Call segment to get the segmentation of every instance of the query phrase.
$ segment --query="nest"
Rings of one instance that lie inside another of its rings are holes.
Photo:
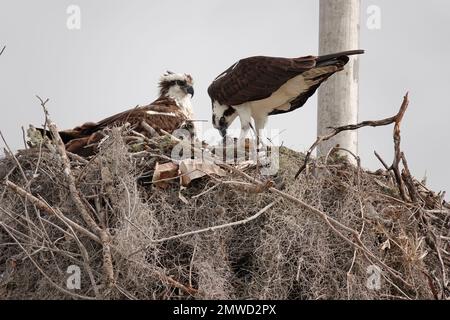
[[[127,127],[110,129],[99,147],[99,154],[87,159],[67,153],[58,137],[51,141],[38,139],[34,147],[14,153],[8,152],[0,164],[0,299],[346,299],[445,299],[449,297],[448,285],[450,256],[448,245],[449,236],[450,207],[443,198],[409,175],[407,168],[399,175],[397,164],[372,173],[350,163],[336,151],[305,166],[310,156],[280,147],[280,171],[269,179],[259,176],[259,168],[238,169],[229,165],[222,165],[225,176],[208,175],[190,182],[187,188],[180,186],[179,177],[166,178],[163,189],[152,179],[156,165],[171,162],[170,151],[178,141],[169,135],[149,139],[135,134]],[[51,130],[56,133],[57,127],[48,121]],[[303,172],[295,179],[299,166]]]
[[[68,159],[76,190],[71,188],[65,168],[66,163],[56,148],[35,148],[8,155],[0,162],[0,172],[4,181],[0,189],[0,297],[5,299],[57,299],[80,298],[135,299],[417,299],[446,298],[448,293],[444,282],[448,277],[448,232],[450,213],[439,196],[423,188],[421,196],[428,199],[427,204],[421,206],[402,200],[394,179],[385,169],[373,173],[354,166],[338,156],[328,156],[327,163],[316,161],[312,169],[294,180],[295,171],[303,162],[304,156],[286,148],[280,148],[280,170],[271,185],[251,189],[258,170],[250,168],[247,172],[229,171],[221,179],[208,177],[193,181],[188,188],[182,189],[177,179],[173,179],[165,190],[157,187],[150,180],[156,163],[167,161],[168,151],[173,143],[168,137],[154,138],[144,151],[136,151],[136,147],[125,142],[123,130],[113,129],[101,146],[99,154],[89,160],[68,154]],[[78,267],[81,275],[80,286],[74,289],[68,286],[71,265]],[[87,223],[79,209],[81,204],[97,227]],[[108,238],[104,240],[96,227],[104,231]],[[430,230],[438,238],[430,240]],[[429,221],[425,230],[423,220]]]

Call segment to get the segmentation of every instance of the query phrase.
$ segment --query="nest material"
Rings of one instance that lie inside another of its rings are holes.
[[[447,298],[449,224],[450,214],[443,199],[422,186],[420,197],[428,200],[417,204],[402,200],[394,178],[384,169],[372,174],[350,164],[337,156],[329,156],[326,163],[317,160],[313,168],[295,180],[296,169],[302,165],[304,156],[286,148],[280,150],[280,171],[273,179],[275,185],[250,189],[248,177],[257,175],[256,169],[247,172],[231,171],[220,179],[206,177],[193,181],[187,189],[182,189],[176,178],[163,191],[152,183],[153,170],[157,162],[167,161],[173,142],[166,137],[147,139],[143,148],[121,130],[115,128],[101,145],[99,154],[87,160],[69,154],[71,174],[75,180],[75,198],[67,179],[67,168],[57,148],[35,148],[21,151],[15,156],[10,154],[0,162],[0,177],[4,182],[0,187],[0,299],[59,299],[82,298],[131,299],[420,299]],[[68,289],[68,267],[74,265],[81,269],[80,289]],[[97,227],[92,229],[82,215],[77,198]],[[107,241],[100,237],[96,229],[105,231]],[[107,264],[108,256],[105,247],[110,249],[111,265]],[[334,221],[346,227],[341,229]]]

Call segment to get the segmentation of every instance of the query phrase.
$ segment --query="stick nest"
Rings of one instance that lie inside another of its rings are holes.
[[[170,181],[169,188],[160,189],[151,182],[155,163],[165,163],[174,142],[166,136],[144,141],[145,147],[137,148],[136,139],[130,139],[130,131],[112,128],[97,155],[88,160],[69,154],[66,162],[54,142],[8,155],[0,161],[0,266],[0,298],[8,299],[331,299],[444,299],[449,297],[447,286],[449,258],[449,207],[440,194],[436,194],[414,179],[416,201],[402,198],[394,176],[388,170],[366,171],[333,153],[324,160],[316,160],[298,179],[294,179],[296,171],[304,162],[304,156],[286,148],[280,148],[280,170],[267,188],[248,188],[256,182],[249,179],[257,175],[256,168],[241,172],[227,168],[227,176],[220,178],[206,177],[196,180],[186,189],[181,189],[177,179]],[[67,286],[73,279],[71,266],[79,267],[81,278],[79,289]],[[74,190],[68,175],[73,177]]]

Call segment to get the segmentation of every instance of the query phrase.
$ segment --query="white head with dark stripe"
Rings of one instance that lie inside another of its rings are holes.
[[[190,99],[194,96],[193,79],[191,75],[187,74],[176,73],[168,71],[160,77],[159,86],[161,96],[166,96],[178,101],[183,99],[190,95]]]
[[[223,138],[227,135],[227,130],[231,124],[236,118],[238,114],[235,109],[231,106],[223,105],[216,101],[212,101],[212,121],[214,128],[218,130]]]

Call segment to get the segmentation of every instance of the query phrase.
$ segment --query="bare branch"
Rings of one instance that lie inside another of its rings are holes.
[[[160,243],[169,241],[197,234],[214,231],[221,229],[244,224],[256,219],[275,205],[276,200],[259,211],[255,214],[247,218],[238,221],[220,225],[211,227],[209,227],[180,234],[165,238],[158,239],[154,240],[143,231],[137,226],[128,219],[126,218],[124,219],[128,222],[147,237],[152,243],[152,244],[156,243]],[[130,254],[129,256],[132,256],[147,249],[149,246],[138,250]]]
[[[109,287],[113,287],[115,282],[111,252],[111,238],[108,231],[99,227],[86,208],[81,198],[76,185],[76,180],[72,172],[70,161],[66,152],[64,144],[59,134],[59,131],[55,123],[50,120],[48,111],[45,104],[50,100],[45,100],[45,101],[38,96],[45,114],[47,124],[52,134],[54,142],[63,164],[64,170],[63,170],[69,189],[72,200],[76,206],[88,227],[97,234],[101,241],[103,246],[103,251],[104,265]]]
[[[4,184],[11,190],[22,197],[27,199],[37,208],[43,212],[45,212],[50,215],[60,216],[57,211],[49,206],[44,202],[22,188],[10,181],[5,181]],[[83,234],[87,236],[91,239],[99,243],[102,243],[99,237],[84,228],[71,220],[65,217],[64,221],[68,223],[72,227]]]
[[[344,131],[357,130],[364,127],[377,127],[389,125],[396,122],[396,132],[399,131],[399,127],[408,106],[409,101],[408,98],[408,92],[404,98],[403,103],[399,111],[395,116],[388,118],[380,120],[374,121],[364,121],[360,123],[353,125],[347,125],[339,127],[331,128],[331,133],[325,136],[319,136],[313,144],[309,149],[307,153],[303,164],[295,175],[295,179],[305,170],[310,159],[312,153],[320,143],[328,140],[332,138],[338,134]],[[400,142],[398,139],[398,143]]]

